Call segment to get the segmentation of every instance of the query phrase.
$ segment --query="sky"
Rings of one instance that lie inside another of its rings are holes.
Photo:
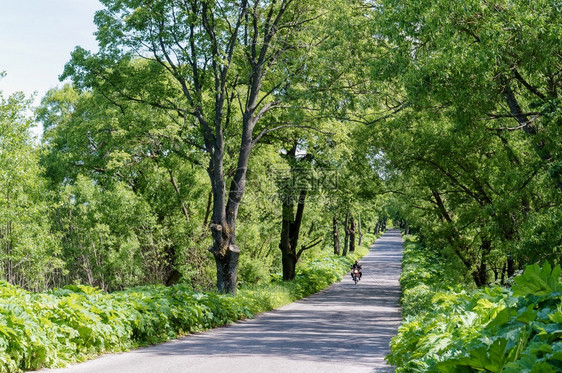
[[[36,104],[49,89],[62,85],[58,78],[63,71],[65,63],[69,61],[71,51],[78,45],[93,51],[97,50],[97,45],[94,34],[96,28],[93,22],[95,11],[103,8],[98,0],[2,0],[2,5],[0,9],[0,71],[5,71],[7,75],[0,79],[0,89],[5,97],[17,91],[22,91],[28,96],[37,91]]]

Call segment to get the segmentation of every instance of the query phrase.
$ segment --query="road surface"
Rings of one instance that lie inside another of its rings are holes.
[[[370,253],[361,260],[363,277],[356,286],[348,275],[340,282],[319,293],[258,317],[202,333],[191,335],[159,345],[117,354],[111,354],[64,369],[41,370],[52,373],[176,373],[183,372],[236,373],[339,372],[352,373],[369,372],[373,373],[393,372],[392,368],[385,364],[384,357],[389,350],[389,343],[402,320],[398,303],[400,292],[399,281],[403,243],[399,230],[388,230],[373,246]]]

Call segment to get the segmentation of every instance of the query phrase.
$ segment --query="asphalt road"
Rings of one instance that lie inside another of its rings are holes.
[[[356,286],[348,275],[340,282],[317,294],[255,318],[206,332],[191,335],[159,345],[135,350],[125,353],[111,354],[64,369],[42,370],[53,373],[167,373],[190,372],[230,373],[345,372],[393,372],[392,368],[385,364],[384,357],[389,350],[389,341],[396,332],[402,318],[398,303],[400,293],[399,278],[401,269],[402,241],[399,230],[388,230],[373,246],[370,253],[362,259],[363,278]]]

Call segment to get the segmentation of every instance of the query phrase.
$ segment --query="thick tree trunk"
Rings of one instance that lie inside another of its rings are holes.
[[[214,244],[209,248],[215,259],[217,271],[217,290],[222,293],[236,294],[237,284],[237,275],[238,261],[240,250],[235,243],[235,226],[239,204],[245,189],[245,182],[246,168],[251,147],[247,135],[243,137],[238,162],[239,167],[229,189],[228,200],[226,196],[226,186],[224,178],[223,162],[224,142],[222,132],[215,139],[214,151],[211,156],[208,171],[211,180],[212,194],[212,214],[210,226]]]
[[[217,290],[222,293],[228,293],[235,294],[237,285],[237,273],[240,250],[237,245],[229,245],[228,249],[223,256],[219,256],[215,255],[215,259],[217,270]]]
[[[228,293],[235,294],[237,285],[237,273],[238,261],[240,250],[234,243],[234,233],[225,222],[224,225],[211,223],[211,229],[213,237],[213,245],[209,249],[214,255],[217,271],[217,290],[222,293]]]
[[[296,260],[295,250],[291,246],[291,227],[294,221],[292,196],[288,195],[283,198],[282,213],[282,223],[281,236],[279,246],[282,256],[282,264],[283,280],[286,281],[293,279],[295,274]]]
[[[282,265],[283,281],[291,281],[295,279],[296,273],[296,263],[297,265],[296,255],[293,254],[287,251],[282,251]]]
[[[340,254],[340,240],[338,230],[337,218],[334,214],[333,221],[333,236],[334,250],[334,254],[339,256]]]
[[[349,246],[349,250],[350,252],[354,252],[355,250],[356,236],[356,223],[353,217],[353,215],[350,220],[349,232],[349,239],[350,241]]]

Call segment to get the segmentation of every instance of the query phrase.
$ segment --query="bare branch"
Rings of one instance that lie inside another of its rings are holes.
[[[509,131],[509,132],[523,129],[524,130],[529,127],[529,125],[539,118],[540,118],[541,114],[539,113],[528,113],[523,115],[531,115],[535,114],[535,115],[520,125],[515,127],[504,127],[488,128],[488,130],[499,131]],[[512,115],[500,115],[496,116],[492,116],[487,118],[482,118],[479,120],[491,120],[503,118],[514,118],[514,116]]]

